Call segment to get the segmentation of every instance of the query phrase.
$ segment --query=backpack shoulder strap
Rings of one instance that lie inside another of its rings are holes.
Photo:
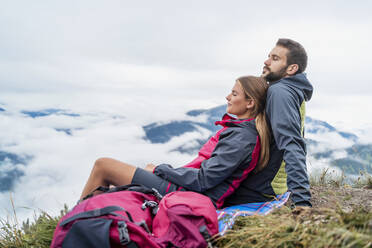
[[[126,211],[127,215],[128,213],[124,208],[117,206],[108,206],[103,208],[82,212],[71,217],[61,222],[60,225],[61,227],[66,225],[71,222],[75,220],[80,219],[90,218],[97,217],[110,214],[117,215],[115,212],[116,211]],[[129,219],[132,219],[130,215],[130,217],[128,216]]]

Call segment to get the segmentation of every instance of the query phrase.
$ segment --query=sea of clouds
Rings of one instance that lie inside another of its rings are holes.
[[[82,112],[67,110],[46,116],[33,118],[23,113],[21,109],[12,109],[9,105],[1,106],[6,111],[0,112],[0,128],[4,131],[0,133],[0,150],[20,156],[30,158],[26,164],[15,164],[7,166],[2,166],[1,174],[16,168],[24,173],[15,183],[13,189],[9,192],[0,192],[0,208],[1,216],[6,216],[12,212],[11,198],[14,202],[18,217],[22,219],[31,216],[34,211],[42,210],[56,215],[66,202],[70,207],[75,204],[88,177],[95,160],[101,157],[110,157],[141,167],[149,163],[159,164],[165,162],[178,166],[187,163],[192,159],[192,155],[169,151],[183,144],[187,141],[202,137],[207,138],[209,133],[189,133],[182,138],[177,137],[165,144],[152,144],[144,139],[145,135],[142,126],[154,121],[153,118],[146,119],[114,112],[108,113],[95,110]]]
[[[147,107],[133,106],[125,112],[121,107],[111,103],[102,108],[93,108],[94,104],[87,104],[84,108],[68,109],[60,109],[51,115],[32,118],[23,111],[41,111],[48,108],[20,106],[14,107],[8,104],[0,105],[5,111],[0,112],[0,142],[1,151],[16,154],[21,157],[30,158],[25,165],[19,164],[3,166],[2,170],[11,170],[16,167],[25,174],[17,179],[11,191],[0,193],[0,208],[1,216],[8,216],[12,214],[12,200],[18,217],[23,220],[32,216],[35,211],[45,211],[56,216],[65,203],[70,207],[74,206],[89,175],[91,169],[96,159],[102,157],[111,157],[141,167],[149,163],[159,164],[165,162],[176,166],[180,166],[190,161],[196,154],[180,153],[172,150],[181,146],[196,146],[193,142],[197,139],[206,139],[212,133],[203,129],[172,138],[169,142],[162,144],[153,144],[144,139],[145,133],[142,127],[154,122],[160,123],[175,120],[182,120],[205,121],[205,116],[191,117],[186,115],[184,110],[179,106],[163,108],[156,104],[152,105],[147,101]],[[351,146],[354,142],[341,136],[335,132],[319,129],[317,134],[307,133],[307,138],[320,142],[318,146],[312,147],[312,152],[322,152],[332,149],[340,151],[333,154],[333,158],[341,158],[346,155],[344,149]],[[329,160],[315,160],[309,153],[308,160],[308,167],[309,173],[318,173],[324,168],[329,166]],[[133,102],[137,102],[140,98],[134,98]],[[171,114],[179,109],[177,114]],[[362,132],[368,132],[367,128]]]

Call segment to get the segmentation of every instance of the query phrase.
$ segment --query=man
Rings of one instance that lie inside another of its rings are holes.
[[[266,112],[267,120],[271,127],[272,133],[272,138],[270,150],[270,159],[267,166],[263,170],[256,173],[251,173],[234,194],[228,200],[228,205],[241,204],[242,199],[248,202],[255,202],[268,201],[278,194],[282,194],[288,190],[291,191],[291,195],[292,203],[296,206],[311,206],[310,199],[311,198],[310,189],[306,166],[306,145],[303,137],[305,112],[305,102],[311,99],[313,88],[304,73],[307,65],[307,55],[305,50],[299,43],[289,39],[279,39],[275,46],[271,51],[267,59],[264,64],[262,75],[269,83],[269,88],[267,93]]]
[[[268,58],[264,63],[262,75],[269,83],[269,88],[267,94],[266,112],[268,121],[271,125],[274,141],[270,151],[270,156],[283,158],[279,172],[271,183],[274,187],[274,193],[283,193],[285,186],[283,188],[283,182],[287,177],[287,185],[291,195],[292,202],[297,206],[311,206],[310,199],[311,198],[310,189],[306,166],[306,145],[303,136],[304,132],[305,102],[311,99],[313,88],[304,73],[307,65],[307,55],[305,50],[299,43],[289,39],[279,39],[275,46],[270,53]],[[279,163],[275,160],[271,160],[272,163]]]

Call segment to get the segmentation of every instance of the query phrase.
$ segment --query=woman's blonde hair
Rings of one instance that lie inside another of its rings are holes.
[[[251,76],[244,76],[237,79],[236,81],[240,83],[246,95],[246,98],[252,99],[254,102],[254,108],[251,114],[255,118],[256,126],[259,136],[261,148],[259,160],[256,171],[262,170],[267,164],[269,160],[270,142],[270,131],[266,119],[265,109],[266,103],[266,94],[268,86],[267,82],[263,78],[259,77]]]

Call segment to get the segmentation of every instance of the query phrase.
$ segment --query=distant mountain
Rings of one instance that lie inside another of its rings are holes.
[[[21,155],[9,152],[3,150],[1,140],[0,143],[0,192],[3,192],[11,190],[18,179],[24,175],[22,166],[26,166],[32,160],[32,156],[28,155]],[[29,117],[33,118],[37,118],[44,117],[54,115],[61,115],[73,117],[80,117],[80,114],[73,113],[67,110],[50,108],[49,109],[45,109],[33,111],[25,110],[19,112]],[[59,132],[62,132],[72,137],[72,128],[55,128],[53,129]],[[6,110],[0,107],[0,113],[6,112]],[[76,128],[77,130],[82,128]]]
[[[3,151],[0,151],[0,183],[1,181],[0,188],[0,192],[9,191],[13,186],[16,180],[20,177],[24,175],[23,171],[16,165],[26,165],[29,160],[31,160],[31,156],[23,156],[23,157],[16,154]]]
[[[323,164],[326,163],[330,166],[342,170],[345,174],[356,175],[363,171],[367,172],[372,174],[372,144],[363,145],[358,143],[358,136],[352,133],[338,130],[327,122],[311,118],[306,116],[305,123],[305,135],[308,151],[308,155],[313,161],[322,160]],[[144,139],[152,143],[165,143],[169,142],[176,137],[184,137],[186,141],[181,145],[176,146],[169,151],[176,151],[182,153],[196,154],[197,152],[207,139],[188,140],[186,134],[192,132],[209,132],[211,135],[221,127],[214,125],[214,122],[220,120],[224,114],[226,109],[226,105],[222,105],[211,109],[201,110],[193,110],[186,113],[187,117],[185,120],[169,120],[168,122],[152,123],[143,127],[145,134]]]
[[[68,128],[55,128],[55,130],[59,132],[63,132],[68,135],[71,136],[72,136],[72,129]]]
[[[152,123],[143,127],[146,135],[145,139],[150,141],[152,143],[165,143],[169,141],[172,137],[179,136],[188,132],[198,131],[199,128],[203,128],[210,131],[212,133],[216,131],[221,127],[214,125],[214,122],[220,120],[225,112],[227,106],[223,105],[207,110],[193,110],[186,113],[189,117],[198,117],[203,115],[206,116],[206,120],[202,122],[198,121],[178,120],[170,121],[167,123]],[[197,146],[195,149],[199,149]]]
[[[52,109],[47,109],[35,111],[27,111],[25,110],[20,112],[22,113],[33,118],[42,117],[52,115],[63,115],[75,117],[81,116],[79,114],[67,112],[66,110],[60,109],[56,109],[50,108]]]
[[[359,175],[364,172],[372,174],[372,144],[356,144],[346,149],[347,157],[342,158],[338,159],[332,160],[332,165],[342,169],[346,174]]]
[[[307,133],[320,134],[329,132],[333,132],[338,134],[342,137],[346,139],[349,139],[355,142],[358,140],[358,137],[354,134],[346,132],[339,131],[335,128],[326,122],[310,118],[311,117],[306,117],[305,122],[306,127],[306,131]]]
[[[57,109],[52,108],[48,109],[45,109],[33,111],[29,111],[25,110],[21,111],[21,113],[26,115],[32,118],[36,118],[49,116],[54,115],[61,115],[73,117],[79,117],[82,115],[75,113],[74,113],[61,109]],[[66,134],[70,136],[72,136],[72,131],[74,131],[70,128],[55,128],[56,131],[65,133]]]

